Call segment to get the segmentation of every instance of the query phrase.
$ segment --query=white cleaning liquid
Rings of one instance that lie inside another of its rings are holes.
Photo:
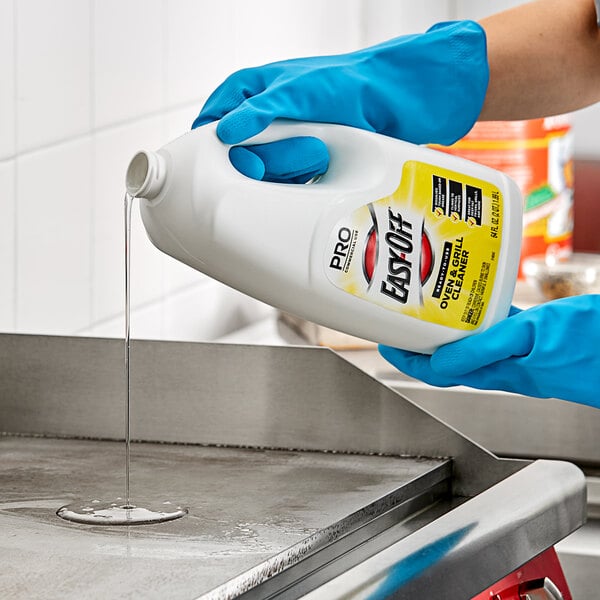
[[[140,200],[143,223],[153,243],[164,252],[231,287],[295,315],[361,338],[427,354],[441,345],[485,329],[508,314],[518,270],[522,225],[522,199],[517,185],[504,174],[473,162],[377,134],[340,125],[287,122],[275,123],[249,143],[259,143],[295,136],[318,136],[328,145],[331,166],[318,182],[305,185],[258,182],[242,175],[229,163],[228,148],[216,136],[216,122],[191,131],[155,152],[140,152],[132,159],[127,172],[127,191]]]

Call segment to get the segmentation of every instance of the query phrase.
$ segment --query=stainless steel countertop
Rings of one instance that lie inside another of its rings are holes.
[[[585,520],[585,484],[582,472],[568,462],[501,460],[373,377],[327,349],[140,341],[132,342],[133,436],[146,442],[135,446],[132,465],[132,494],[174,493],[173,501],[189,504],[194,514],[211,516],[208,523],[187,518],[163,524],[122,529],[76,525],[52,517],[53,510],[83,494],[97,495],[124,466],[124,447],[102,439],[119,439],[123,432],[124,385],[122,340],[0,334],[0,411],[4,430],[13,434],[0,441],[6,468],[0,490],[11,490],[10,504],[0,505],[0,524],[7,533],[1,554],[15,557],[14,571],[20,577],[0,582],[13,592],[28,584],[27,577],[35,574],[32,590],[46,591],[43,574],[86,597],[115,589],[124,599],[160,587],[164,595],[220,599],[298,598],[344,577],[343,592],[326,598],[359,597],[366,564],[374,565],[386,587],[390,584],[386,569],[406,571],[405,559],[438,550],[423,576],[394,582],[394,598],[433,597],[461,600],[477,593],[576,530]],[[382,476],[373,478],[379,460],[385,465]],[[213,580],[219,561],[228,563]],[[98,438],[93,441],[60,438]],[[203,540],[203,529],[212,537]]]
[[[438,469],[447,461],[309,452],[238,449],[164,444],[133,444],[132,451],[131,490],[134,503],[175,501],[189,507],[190,515],[176,521],[133,527],[116,527],[80,525],[64,521],[54,514],[60,506],[78,500],[113,500],[123,492],[124,444],[112,442],[50,439],[0,436],[0,557],[0,588],[3,598],[105,599],[109,589],[116,598],[132,597],[183,599],[196,598],[242,573],[257,578],[261,571],[272,571],[275,560],[292,562],[333,536],[373,517],[359,513],[404,485]],[[370,507],[371,513],[387,511],[387,503],[379,507]],[[242,589],[244,581],[239,580],[236,587]]]

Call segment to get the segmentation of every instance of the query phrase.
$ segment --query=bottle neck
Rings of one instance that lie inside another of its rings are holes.
[[[145,151],[141,151],[136,154],[131,161],[127,169],[126,176],[126,187],[127,193],[133,197],[144,198],[150,200],[156,198],[160,193],[163,187],[166,177],[166,162],[163,156],[155,152]]]

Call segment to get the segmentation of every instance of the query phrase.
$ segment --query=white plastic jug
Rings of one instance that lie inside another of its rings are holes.
[[[150,239],[162,251],[233,288],[300,317],[361,338],[427,354],[439,346],[487,328],[508,314],[517,276],[522,228],[522,199],[517,185],[503,173],[441,152],[347,126],[286,121],[273,123],[267,130],[246,143],[260,143],[295,136],[316,136],[328,145],[331,166],[318,182],[306,185],[259,182],[240,174],[228,160],[229,147],[217,139],[215,122],[189,132],[155,152],[136,153],[126,172],[127,192],[140,199],[142,219]]]

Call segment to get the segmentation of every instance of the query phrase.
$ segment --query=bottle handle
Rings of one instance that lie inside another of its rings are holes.
[[[328,170],[323,182],[334,179],[339,180],[354,180],[361,177],[371,179],[375,176],[379,176],[393,153],[390,144],[407,144],[384,135],[349,126],[328,123],[304,122],[285,119],[277,119],[264,130],[258,134],[237,145],[244,146],[273,142],[292,137],[311,136],[321,139],[327,146],[330,157],[330,162]]]

